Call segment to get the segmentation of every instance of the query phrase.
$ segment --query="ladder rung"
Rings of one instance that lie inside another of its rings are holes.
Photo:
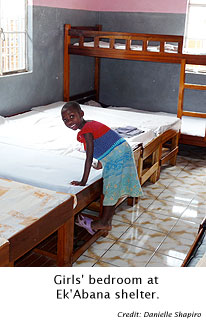
[[[184,86],[184,88],[196,90],[206,90],[206,85],[202,85],[194,84],[185,83]]]
[[[197,112],[187,111],[183,111],[182,114],[182,116],[187,116],[201,118],[206,118],[206,113]]]

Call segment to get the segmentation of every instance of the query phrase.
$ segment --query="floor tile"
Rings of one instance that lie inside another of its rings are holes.
[[[189,161],[188,159],[183,156],[179,155],[177,155],[177,157],[176,162],[179,167],[183,168],[188,165]]]
[[[140,226],[146,228],[157,231],[167,234],[172,228],[176,223],[179,220],[176,218],[161,214],[152,212],[144,212],[137,220],[135,223],[135,224]]]
[[[171,188],[169,187],[166,189],[159,195],[158,200],[165,200],[174,203],[189,205],[192,200],[195,196],[195,193],[182,190],[178,188]]]
[[[171,166],[167,164],[161,167],[161,175],[163,176],[167,174],[172,177],[174,177],[178,176],[178,175],[182,170],[183,168],[177,164],[176,166]]]
[[[170,202],[166,200],[159,200],[159,198],[153,202],[148,208],[148,209],[149,212],[153,212],[163,214],[167,216],[170,216],[178,218],[181,216],[186,209],[188,205],[186,205],[174,202]]]
[[[204,193],[197,193],[194,197],[191,202],[191,205],[194,205],[200,207],[204,207],[206,204],[206,194]]]
[[[158,185],[157,183],[159,182],[154,183],[156,184],[149,183],[151,182],[146,182],[142,188],[143,192],[143,194],[151,199],[155,199],[164,191],[166,187],[163,185]]]
[[[123,233],[127,231],[127,230],[130,226],[129,224],[118,221],[113,219],[112,224],[112,230],[110,231],[109,232],[107,237],[108,239],[117,240]]]
[[[184,260],[190,248],[192,243],[190,240],[178,238],[178,240],[169,236],[168,236],[159,248],[157,252],[158,254],[160,253],[171,257],[176,258],[183,260]]]
[[[133,207],[125,207],[125,209],[121,209],[118,211],[116,210],[114,215],[113,218],[114,220],[123,222],[129,224],[131,224],[136,221],[136,220],[143,212],[144,210],[139,204]]]
[[[195,205],[196,204],[190,204],[183,213],[181,217],[181,220],[185,220],[194,222],[198,224],[200,224],[206,216],[206,203],[200,205],[199,204]]]
[[[133,206],[134,207],[128,206],[125,202],[124,205],[122,207],[118,207],[115,212],[115,214],[113,218],[115,220],[124,222],[130,224],[134,223],[137,219],[148,207],[150,205],[154,202],[154,199],[152,199],[145,197],[141,197],[140,199],[139,197],[138,203]]]
[[[182,263],[182,260],[175,258],[160,254],[156,253],[155,254],[151,259],[146,266],[147,267],[180,267]]]
[[[114,240],[110,239],[107,237],[101,237],[96,241],[85,251],[83,255],[91,258],[99,260],[98,259],[114,244]]]
[[[146,265],[152,254],[152,252],[132,245],[120,242],[116,242],[104,255],[100,260],[101,261],[105,262],[110,263],[117,266],[124,267],[143,267]]]
[[[177,240],[182,239],[186,239],[191,241],[195,241],[194,240],[197,234],[199,226],[198,224],[193,222],[182,220],[180,218],[171,231],[169,232],[169,236]]]
[[[101,261],[97,261],[94,265],[93,267],[121,267],[107,262]]]
[[[96,262],[96,260],[85,256],[83,254],[82,257],[81,255],[73,265],[73,267],[92,267]]]
[[[165,234],[160,232],[142,227],[134,224],[134,225],[129,228],[120,238],[120,241],[126,243],[142,248],[147,249],[153,251],[162,243],[166,236]]]
[[[191,177],[189,181],[188,179],[187,181],[180,178],[179,178],[175,180],[170,184],[168,188],[171,189],[180,190],[184,192],[190,192],[196,194],[196,193],[200,193],[205,190],[206,192],[206,189],[203,182],[201,182],[195,178],[193,177]]]

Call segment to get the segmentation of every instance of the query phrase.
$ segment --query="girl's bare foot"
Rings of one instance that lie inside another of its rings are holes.
[[[99,220],[97,221],[93,221],[91,224],[92,230],[96,231],[99,230],[103,230],[110,231],[112,230],[112,226],[111,223],[104,223]]]

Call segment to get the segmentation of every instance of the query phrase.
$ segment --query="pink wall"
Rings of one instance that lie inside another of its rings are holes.
[[[62,8],[73,9],[88,10],[95,11],[99,11],[99,5],[98,7],[99,0],[33,0],[33,3],[34,5],[51,7]]]
[[[170,13],[186,13],[186,6],[187,0],[126,0],[128,1],[122,0],[33,0],[33,4],[35,5],[52,7],[73,9],[77,9],[99,11],[111,11],[134,12],[149,12]]]

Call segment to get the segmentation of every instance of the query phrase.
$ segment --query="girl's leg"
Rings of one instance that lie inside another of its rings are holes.
[[[96,221],[93,221],[91,226],[94,231],[100,230],[100,229],[109,231],[110,230],[112,229],[112,218],[114,214],[115,209],[115,205],[113,206],[103,206],[102,215],[100,219]]]

